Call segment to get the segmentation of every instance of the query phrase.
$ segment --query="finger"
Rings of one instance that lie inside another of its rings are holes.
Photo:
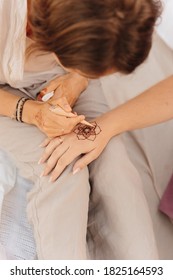
[[[36,99],[38,100],[36,101],[42,101],[46,102],[51,99],[54,95],[54,91],[51,91],[47,92],[43,93],[45,92],[41,92],[38,94]]]
[[[46,101],[50,99],[53,95],[54,94],[54,90],[50,90],[49,87],[47,88],[45,88],[41,91],[40,92],[37,96],[37,100],[40,101]],[[43,100],[43,98],[47,95],[48,95],[51,94],[48,98],[47,96],[47,100]]]
[[[56,148],[63,143],[63,140],[59,137],[55,137],[57,138],[52,139],[47,146],[44,152],[39,161],[39,164],[43,164],[46,160],[47,162],[47,160]]]
[[[37,94],[37,98],[36,96],[37,101],[42,101],[42,96],[43,98],[44,94],[43,92],[39,92],[41,93]]]
[[[44,127],[45,128],[40,128],[40,129],[47,137],[53,139],[51,138],[59,137],[68,133],[65,132],[65,129],[61,127],[61,128],[54,125],[54,128]]]
[[[40,101],[42,101],[43,96],[44,96],[48,93],[54,91],[56,91],[60,85],[61,81],[60,82],[60,77],[57,77],[57,78],[53,80],[44,88],[43,88],[37,96],[37,100]]]
[[[57,163],[56,164],[56,165],[51,174],[50,181],[53,182],[57,179],[64,170],[76,157],[80,155],[80,152],[77,150],[73,150],[75,149],[68,148],[59,159]]]
[[[51,129],[47,128],[43,127],[45,128],[39,128],[47,137],[52,139],[53,138],[60,136],[64,133],[64,129]],[[40,146],[41,148],[42,143]]]
[[[66,122],[66,120],[62,122],[62,125],[56,123],[56,119],[55,121],[50,123],[50,127],[47,125],[44,126],[44,130],[43,132],[48,136],[46,137],[53,138],[58,137],[68,134],[70,132],[71,132],[70,126],[68,122]]]
[[[49,144],[52,139],[51,138],[47,138],[38,146],[41,147],[45,147]]]
[[[94,160],[100,155],[98,154],[97,154],[95,149],[90,152],[81,157],[75,164],[73,167],[73,175],[77,174],[79,172]]]
[[[72,118],[76,117],[76,114],[71,113],[73,112],[68,112],[64,110],[59,106],[55,105],[56,106],[52,105],[54,106],[50,105],[52,106],[49,108],[50,111],[56,114],[61,116],[65,116],[71,118],[69,117],[74,117]]]
[[[55,91],[57,99],[58,98],[63,97],[64,93],[62,88],[62,84],[61,83]]]
[[[58,99],[57,100],[57,105],[58,105],[64,110],[68,112],[71,112],[72,110],[72,109],[69,104],[66,97],[62,97]]]
[[[85,118],[85,116],[81,115],[79,116],[74,117],[76,118],[72,118],[68,119],[68,120],[70,127],[70,131],[72,131],[76,125],[83,121]]]
[[[58,86],[59,87],[61,83],[60,77],[58,77],[56,78],[51,81],[50,81],[48,85],[46,85],[46,88],[42,89],[41,92],[43,95],[49,92],[57,90]]]
[[[60,160],[64,153],[66,153],[68,151],[69,147],[64,144],[64,145],[61,146],[61,148],[57,147],[48,160],[45,168],[43,174],[43,176],[47,176],[52,170],[56,166],[58,165],[58,161]]]

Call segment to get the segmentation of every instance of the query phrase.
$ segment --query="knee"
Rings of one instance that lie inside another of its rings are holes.
[[[102,188],[103,184],[107,192],[109,188],[120,189],[128,188],[137,189],[135,188],[141,189],[142,185],[141,179],[138,172],[135,167],[130,160],[123,142],[120,136],[113,138],[99,157],[99,158],[94,161],[90,166],[90,176],[92,184],[96,184],[98,188]]]
[[[107,170],[105,171],[111,170],[117,173],[118,172],[121,170],[121,172],[124,168],[125,164],[127,164],[130,162],[129,157],[127,153],[123,142],[121,136],[118,136],[111,139],[101,154],[96,160],[91,163],[90,168],[91,173],[93,168],[94,169],[97,170],[96,174],[101,173],[105,170]]]

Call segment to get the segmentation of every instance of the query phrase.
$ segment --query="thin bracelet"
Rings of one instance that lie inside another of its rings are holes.
[[[22,122],[23,122],[22,118],[24,105],[26,102],[27,100],[28,102],[29,98],[23,98],[20,104],[19,115],[19,121]]]
[[[19,99],[16,106],[16,120],[20,122],[23,122],[22,119],[23,108],[26,101],[30,99],[28,98],[23,97]]]
[[[23,97],[21,98],[19,98],[17,103],[16,106],[14,117],[16,121],[17,120],[18,122],[18,110],[19,104],[21,100]]]

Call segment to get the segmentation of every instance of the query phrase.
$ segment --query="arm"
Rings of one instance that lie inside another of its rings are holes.
[[[109,141],[112,137],[123,132],[153,125],[173,118],[173,75],[167,79],[159,83],[135,98],[109,112],[96,119],[96,125],[95,136],[90,139],[82,136],[85,134],[85,127],[79,131],[77,130],[68,135],[64,135],[62,139],[56,138],[52,140],[47,140],[43,143],[43,147],[46,147],[40,162],[41,163],[47,162],[42,176],[47,175],[51,172],[51,178],[53,182],[59,176],[66,166],[72,162],[76,157],[83,154],[83,156],[74,164],[73,171],[74,174],[79,171],[99,156]]]
[[[48,103],[38,102],[33,100],[29,100],[24,104],[22,116],[22,119],[25,123],[37,126],[39,129],[49,137],[54,137],[68,133],[72,131],[76,124],[84,120],[84,116],[76,116],[72,118],[65,118],[67,117],[57,115],[50,111],[50,104]],[[14,114],[16,109],[16,105],[20,97],[12,94],[4,90],[0,89],[0,115],[11,117],[11,119]],[[58,98],[57,102],[62,108],[65,102],[66,103],[64,98]]]
[[[16,96],[8,92],[1,89],[0,90],[0,115],[6,116],[8,117],[12,117],[14,114],[17,102],[20,98],[19,96]]]
[[[110,126],[109,129],[112,136],[116,135],[123,132],[142,128],[150,126],[164,122],[169,120],[173,118],[173,75],[152,87],[133,99],[130,100],[124,104],[105,114],[105,122],[107,119],[107,125]],[[110,125],[110,121],[114,120],[114,125]]]

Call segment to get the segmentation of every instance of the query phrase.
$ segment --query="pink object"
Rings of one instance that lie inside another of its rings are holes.
[[[159,210],[163,212],[164,214],[168,215],[169,218],[173,219],[173,176],[172,176],[170,181],[161,199],[160,205],[159,206]]]

